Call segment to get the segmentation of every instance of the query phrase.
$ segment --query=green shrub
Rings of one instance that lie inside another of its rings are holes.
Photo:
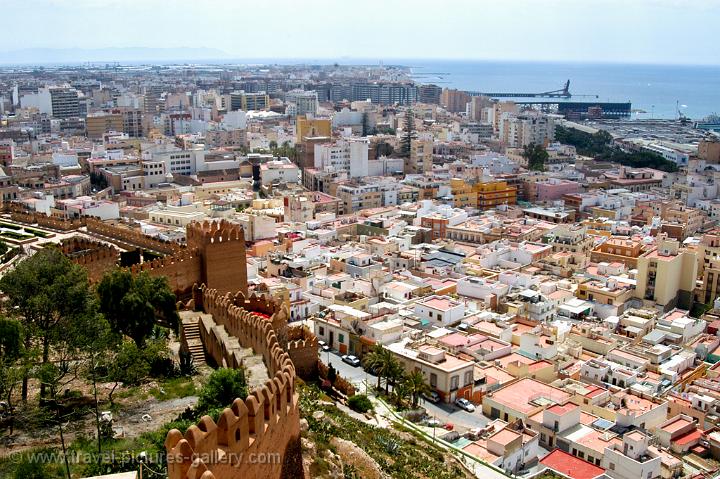
[[[362,394],[356,394],[358,395],[351,396],[348,400],[348,406],[352,409],[357,412],[364,413],[374,409],[370,400],[366,395]]]
[[[234,369],[223,368],[213,371],[207,382],[203,387],[200,392],[196,410],[200,414],[212,409],[229,407],[236,398],[244,400],[248,397],[248,389],[244,371],[243,369]]]

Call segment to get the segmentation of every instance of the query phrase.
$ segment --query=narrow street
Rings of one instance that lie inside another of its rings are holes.
[[[426,409],[427,413],[444,424],[449,423],[453,424],[456,429],[464,430],[485,427],[491,420],[481,414],[481,405],[476,404],[476,411],[472,413],[463,410],[453,404],[440,403],[436,404],[421,399],[421,406]],[[377,377],[364,370],[361,366],[355,367],[343,362],[340,355],[335,351],[320,352],[320,357],[326,364],[330,364],[337,370],[339,375],[345,378],[355,385],[357,393],[372,393],[372,389],[377,383]]]

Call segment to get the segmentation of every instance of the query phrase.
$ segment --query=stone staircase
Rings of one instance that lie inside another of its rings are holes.
[[[248,385],[250,390],[263,386],[269,379],[266,366],[261,355],[254,352],[252,348],[242,347],[237,338],[229,334],[222,325],[216,325],[211,315],[192,311],[180,311],[180,317],[182,326],[181,339],[182,344],[191,354],[195,367],[207,366],[205,351],[200,334],[200,328],[212,328],[214,336],[223,340],[225,351],[232,351],[240,363],[244,366]]]
[[[199,368],[200,367],[206,365],[205,353],[200,335],[199,324],[199,316],[190,316],[188,317],[181,317],[182,323],[182,339],[192,357],[194,365]]]

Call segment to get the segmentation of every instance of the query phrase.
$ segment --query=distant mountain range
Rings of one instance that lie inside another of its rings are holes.
[[[127,48],[100,48],[96,49],[70,48],[57,49],[51,48],[33,48],[10,51],[0,51],[0,64],[44,64],[71,63],[76,64],[86,62],[165,62],[182,61],[213,60],[231,58],[228,54],[218,49],[197,47],[179,48],[153,48],[129,47]]]

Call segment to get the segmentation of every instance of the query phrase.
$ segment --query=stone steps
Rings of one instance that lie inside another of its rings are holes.
[[[205,353],[200,334],[199,323],[199,318],[195,317],[182,318],[182,335],[185,346],[192,356],[193,362],[196,367],[200,367],[206,364]]]

